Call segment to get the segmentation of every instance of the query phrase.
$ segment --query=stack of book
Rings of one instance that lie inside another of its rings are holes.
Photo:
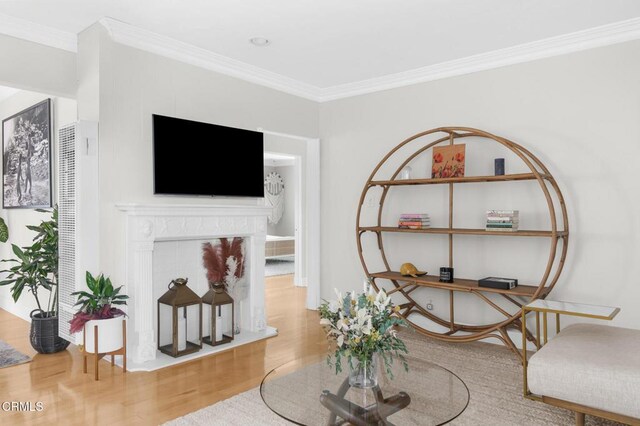
[[[519,210],[487,210],[486,231],[499,231],[512,232],[518,230],[519,220]]]
[[[398,225],[399,228],[416,229],[425,229],[430,227],[430,220],[428,214],[401,214]]]

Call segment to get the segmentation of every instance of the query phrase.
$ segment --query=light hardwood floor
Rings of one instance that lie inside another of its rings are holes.
[[[113,368],[104,360],[100,362],[100,381],[94,382],[91,366],[88,374],[82,374],[82,358],[75,346],[70,346],[67,351],[51,355],[35,354],[28,341],[29,324],[0,309],[0,338],[20,351],[33,357],[33,362],[0,370],[0,401],[44,402],[44,410],[40,412],[14,413],[0,411],[0,425],[27,424],[41,425],[96,424],[158,424],[200,409],[259,385],[264,375],[274,367],[297,358],[321,356],[327,351],[327,342],[319,325],[317,312],[305,309],[306,289],[293,287],[292,276],[266,278],[266,302],[269,325],[279,328],[279,335],[273,338],[154,372],[123,373],[119,368]]]

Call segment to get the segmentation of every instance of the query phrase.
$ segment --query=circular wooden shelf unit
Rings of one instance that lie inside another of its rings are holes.
[[[536,299],[544,299],[554,287],[562,271],[566,259],[569,231],[567,212],[562,194],[554,178],[544,164],[528,150],[514,142],[478,129],[459,127],[442,127],[419,133],[405,140],[389,152],[373,170],[363,189],[359,202],[356,226],[357,245],[363,268],[376,290],[383,288],[390,294],[397,293],[402,296],[399,313],[411,326],[424,335],[447,341],[465,342],[494,337],[498,339],[520,356],[520,352],[508,335],[508,330],[522,331],[521,317],[522,305]],[[507,290],[479,287],[476,280],[455,278],[453,283],[439,282],[439,276],[429,275],[416,278],[403,276],[392,269],[385,252],[383,235],[387,233],[434,234],[448,234],[449,266],[453,267],[454,235],[498,236],[508,238],[529,237],[550,239],[548,262],[538,285],[519,285],[513,289]],[[453,226],[453,194],[455,185],[467,183],[488,183],[506,181],[536,181],[545,198],[551,225],[550,230],[520,230],[512,232],[492,231],[481,229],[457,228]],[[404,167],[417,157],[437,145],[453,145],[455,141],[465,138],[470,142],[481,140],[489,140],[501,145],[515,154],[529,168],[529,173],[510,174],[499,176],[470,176],[450,178],[397,179]],[[433,185],[448,185],[449,200],[448,217],[449,227],[443,228],[407,229],[381,224],[386,199],[391,189],[400,186]],[[455,292],[465,292],[473,294],[489,306],[499,312],[503,319],[493,323],[472,325],[455,322]],[[417,289],[426,287],[449,292],[449,318],[442,318],[429,311],[410,294]],[[386,271],[370,271],[363,252],[362,236],[368,233],[375,233],[377,240],[377,247]],[[382,189],[375,226],[362,226],[363,210],[369,190],[377,187]],[[414,314],[446,328],[446,332],[439,333],[420,326],[413,319]],[[400,163],[388,180],[376,179],[378,173],[383,166]],[[503,307],[490,298],[490,294],[498,295],[507,300],[510,310]],[[525,338],[539,346],[539,336],[535,336],[527,330]],[[419,145],[410,155],[402,154],[414,145]],[[393,285],[384,287],[381,283],[389,283]]]

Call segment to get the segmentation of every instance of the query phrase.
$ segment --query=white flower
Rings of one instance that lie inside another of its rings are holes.
[[[334,291],[337,297],[337,299],[339,302],[340,303],[343,299],[341,292],[336,288],[334,288]]]
[[[356,317],[354,322],[351,326],[351,330],[359,334],[369,335],[371,332],[371,320],[372,318],[370,314],[368,313],[366,308],[362,308],[357,311]]]
[[[326,318],[322,318],[320,321],[320,325],[324,325],[331,326],[332,324],[330,320]]]
[[[386,309],[386,308],[389,304],[391,300],[389,296],[388,297],[382,288],[379,293],[378,293],[374,302],[374,304],[379,311],[382,311]]]
[[[337,339],[337,343],[338,347],[342,347],[344,342],[344,335],[340,334]]]

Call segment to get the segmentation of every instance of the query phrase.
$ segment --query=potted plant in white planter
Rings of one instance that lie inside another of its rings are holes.
[[[32,346],[37,352],[45,354],[58,352],[66,349],[70,343],[58,336],[58,306],[57,295],[58,273],[58,217],[57,208],[53,210],[51,219],[43,221],[38,226],[26,226],[31,230],[37,232],[33,245],[21,248],[13,243],[12,248],[16,258],[2,261],[16,264],[10,268],[1,272],[7,273],[6,279],[0,282],[0,286],[11,285],[12,298],[17,302],[25,290],[31,292],[38,308],[31,312],[31,324],[30,341]],[[48,290],[48,298],[46,302],[39,300],[43,290]],[[0,242],[6,235],[6,229],[0,223]],[[45,210],[36,210],[45,213],[50,213]]]
[[[124,344],[122,323],[126,313],[113,305],[126,305],[128,296],[120,294],[122,287],[114,288],[109,278],[105,278],[103,274],[95,277],[87,270],[86,277],[87,288],[92,292],[80,291],[71,294],[79,298],[75,306],[80,305],[79,311],[75,313],[71,321],[70,333],[85,331],[85,345],[84,350],[89,353],[96,353],[95,342],[95,327],[98,326],[98,350],[102,353],[111,352],[122,348]]]

